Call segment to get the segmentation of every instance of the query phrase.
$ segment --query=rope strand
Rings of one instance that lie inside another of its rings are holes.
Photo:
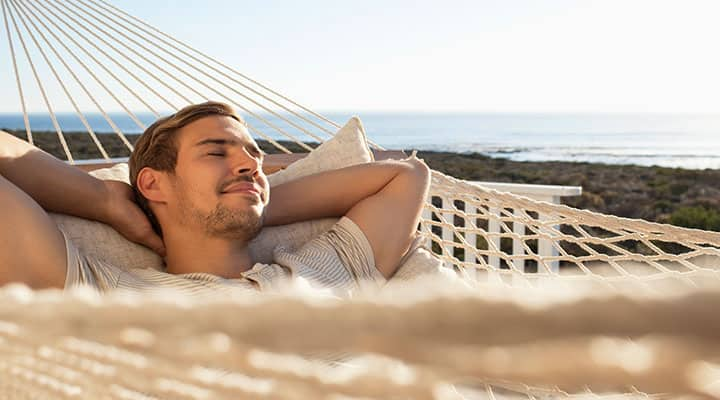
[[[89,51],[82,46],[70,35],[56,24],[53,20],[48,18],[47,20],[69,40],[79,48],[117,82],[144,105],[157,117],[160,115],[150,106],[131,88],[124,83],[121,79],[106,66],[102,63]],[[127,113],[130,117],[142,131],[146,128],[144,123],[111,91],[84,62],[77,57],[74,53],[69,52],[113,98]],[[47,9],[41,1],[40,6],[80,36],[82,36],[75,29],[62,19],[57,16],[52,10]],[[36,7],[36,2],[31,2],[25,3],[26,0],[19,0],[24,5],[28,4],[41,14],[47,18],[47,16],[43,11]],[[97,51],[103,52],[91,42],[89,42]],[[62,41],[58,40],[65,48],[69,51],[67,47]],[[125,68],[121,64],[120,68]],[[83,38],[87,41],[89,39]]]
[[[58,58],[78,84],[99,110],[105,120],[127,148],[132,151],[133,147],[119,128],[110,117],[95,97],[73,70],[69,67],[64,59],[36,25],[32,19],[26,16],[28,12],[37,19],[40,24],[52,35],[54,39],[60,43],[65,49],[69,53],[100,83],[102,87],[112,94],[107,88],[88,68],[82,61],[77,58],[57,36],[53,31],[49,29],[42,20],[37,18],[33,11],[25,8],[20,2],[15,2],[15,5],[20,8],[22,13],[31,23],[43,38]]]
[[[86,129],[104,159],[109,160],[110,158],[102,145],[99,141],[94,131],[88,122],[83,113],[79,108],[72,95],[71,95],[62,79],[59,75],[54,67],[27,24],[25,20],[26,15],[21,13],[14,2],[11,0],[12,7],[18,15],[21,23],[40,52],[40,53],[69,100],[76,112],[76,115],[80,118],[81,122]],[[48,41],[41,32],[39,33],[46,42]],[[36,29],[38,28],[32,22],[33,27]],[[63,63],[67,69],[68,66]]]
[[[34,77],[49,113],[53,125],[55,129],[68,162],[74,165],[74,159],[69,149],[53,109],[48,98],[45,90],[36,69],[16,22],[13,12],[9,9],[8,9],[11,20],[30,66]]]
[[[23,115],[24,124],[28,141],[30,144],[34,144],[33,138],[28,115],[25,99],[18,68],[11,34],[9,28],[6,10],[6,0],[0,0],[2,8],[5,26],[11,58],[15,75],[16,83],[18,89]]]

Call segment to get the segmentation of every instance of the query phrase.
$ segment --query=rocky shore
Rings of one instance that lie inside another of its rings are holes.
[[[432,168],[461,179],[483,181],[582,186],[583,192],[582,196],[564,199],[564,203],[571,206],[624,217],[636,218],[688,227],[720,231],[720,170],[690,170],[673,168],[564,162],[518,162],[488,157],[480,154],[462,154],[446,152],[421,151],[417,154]],[[101,158],[101,155],[87,134],[70,132],[65,135],[74,156],[79,159]],[[61,159],[66,159],[56,133],[34,133],[34,141],[37,146]],[[99,139],[111,157],[127,157],[130,153],[115,134],[101,134]],[[259,140],[260,145],[268,154],[277,152],[272,145]],[[294,152],[301,152],[301,148],[293,143],[281,142]],[[7,131],[24,139],[26,133]],[[136,140],[138,135],[127,135],[131,143]]]

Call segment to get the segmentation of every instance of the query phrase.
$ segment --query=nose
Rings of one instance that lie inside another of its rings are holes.
[[[261,167],[261,163],[259,158],[248,152],[248,149],[242,148],[233,159],[233,167],[232,167],[234,175],[248,175],[252,176],[256,175]]]

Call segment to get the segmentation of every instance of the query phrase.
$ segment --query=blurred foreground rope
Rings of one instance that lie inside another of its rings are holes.
[[[0,375],[32,376],[27,371],[56,377],[59,382],[72,381],[72,370],[89,374],[73,384],[84,393],[101,392],[111,383],[139,393],[183,393],[191,398],[231,398],[239,393],[271,394],[279,398],[322,397],[330,392],[350,396],[383,397],[390,393],[417,398],[435,398],[443,385],[504,381],[524,383],[513,389],[529,396],[542,387],[556,394],[567,392],[637,390],[650,393],[694,394],[720,399],[720,314],[720,290],[685,290],[667,298],[593,292],[592,297],[579,291],[559,296],[555,288],[528,290],[487,287],[485,291],[459,289],[454,295],[433,295],[428,286],[416,288],[414,301],[407,286],[394,295],[363,296],[352,301],[288,294],[193,302],[167,293],[156,296],[97,296],[81,293],[71,296],[57,292],[33,292],[14,286],[0,292],[0,348],[3,354]],[[529,301],[544,294],[545,302]]]

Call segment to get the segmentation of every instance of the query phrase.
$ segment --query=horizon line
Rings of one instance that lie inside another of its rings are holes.
[[[445,115],[490,114],[558,115],[689,115],[720,116],[720,111],[665,111],[661,110],[645,111],[610,110],[606,111],[578,110],[568,110],[564,111],[558,110],[440,110],[406,109],[367,109],[363,110],[353,109],[327,109],[329,110],[313,111],[318,114],[344,114],[355,115],[363,113],[370,114],[422,114]],[[0,115],[23,115],[23,111],[10,111],[0,110]],[[58,115],[77,114],[75,110],[61,110],[52,112]],[[50,115],[49,111],[28,111],[27,115]],[[125,110],[112,110],[105,113],[115,115],[122,114],[129,115]],[[147,111],[131,110],[132,113],[145,115],[154,113]],[[256,114],[270,114],[270,111],[260,110],[250,110]],[[169,115],[174,111],[162,110],[157,113],[163,115]],[[103,114],[98,111],[82,111],[83,114]],[[293,112],[272,110],[281,114],[293,114]],[[294,111],[299,114],[308,116],[309,112]],[[247,116],[248,112],[242,111],[238,113]]]

